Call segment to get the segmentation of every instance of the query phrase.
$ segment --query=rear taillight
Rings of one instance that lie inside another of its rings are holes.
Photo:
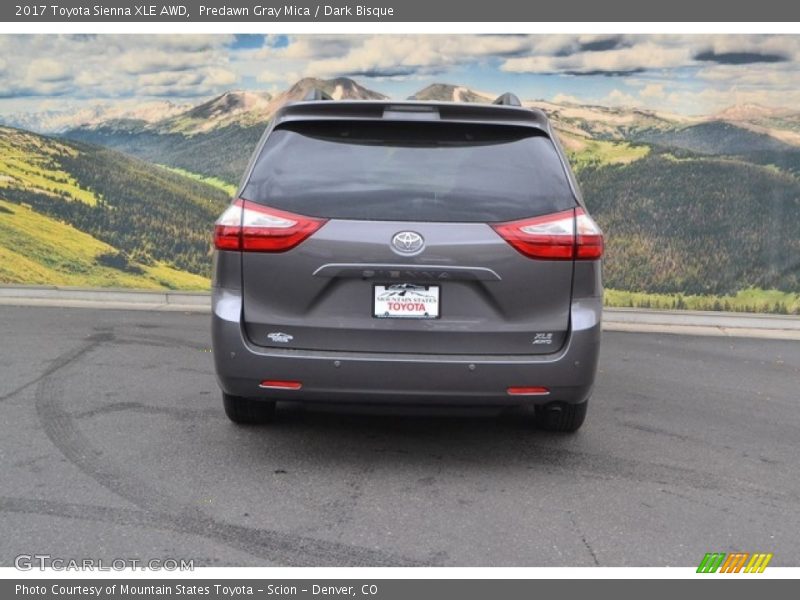
[[[257,252],[283,252],[294,248],[320,228],[327,220],[303,216],[267,207],[246,200],[238,199],[220,216],[215,225],[214,240],[216,248],[222,250],[233,250]]]
[[[238,200],[230,205],[217,220],[215,224],[214,235],[214,244],[216,249],[223,250],[241,250],[241,232],[242,214],[243,210],[241,202]]]
[[[598,259],[602,257],[604,250],[604,240],[602,231],[590,216],[581,208],[577,208],[575,212],[576,214],[576,259]]]
[[[603,232],[581,207],[547,215],[493,225],[494,230],[515,249],[527,257],[550,260],[570,260],[574,259],[587,260],[600,258],[603,253]]]

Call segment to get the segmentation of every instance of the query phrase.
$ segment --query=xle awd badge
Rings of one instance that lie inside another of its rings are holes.
[[[553,337],[553,333],[536,333],[533,341],[532,342],[533,345],[548,345],[552,344]]]
[[[395,234],[391,241],[392,249],[398,253],[406,255],[412,255],[421,252],[424,246],[424,238],[419,234],[412,231],[402,231]]]

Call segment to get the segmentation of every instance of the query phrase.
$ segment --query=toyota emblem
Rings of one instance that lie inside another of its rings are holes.
[[[419,234],[412,231],[401,231],[394,235],[391,242],[393,249],[399,253],[409,255],[421,252],[424,246],[424,238]]]

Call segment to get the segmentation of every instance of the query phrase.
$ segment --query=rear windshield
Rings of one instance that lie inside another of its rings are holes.
[[[243,198],[284,210],[310,216],[341,219],[410,221],[499,222],[564,210],[576,206],[567,178],[552,142],[542,132],[529,128],[467,124],[387,122],[307,122],[286,125],[272,132],[255,164],[252,174],[242,193]]]

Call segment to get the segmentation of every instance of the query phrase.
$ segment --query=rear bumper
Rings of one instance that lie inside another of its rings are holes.
[[[487,406],[507,406],[537,404],[555,401],[578,403],[588,399],[593,387],[599,351],[602,308],[602,298],[596,297],[574,300],[571,309],[571,331],[565,344],[556,354],[497,356],[409,354],[386,354],[258,348],[247,341],[241,326],[242,300],[239,291],[214,287],[212,301],[212,333],[214,360],[218,382],[224,392],[237,396],[313,402],[384,404]],[[302,389],[294,391],[263,390],[258,385],[265,379],[302,381]],[[512,386],[541,386],[549,388],[549,395],[512,396],[505,391]]]

